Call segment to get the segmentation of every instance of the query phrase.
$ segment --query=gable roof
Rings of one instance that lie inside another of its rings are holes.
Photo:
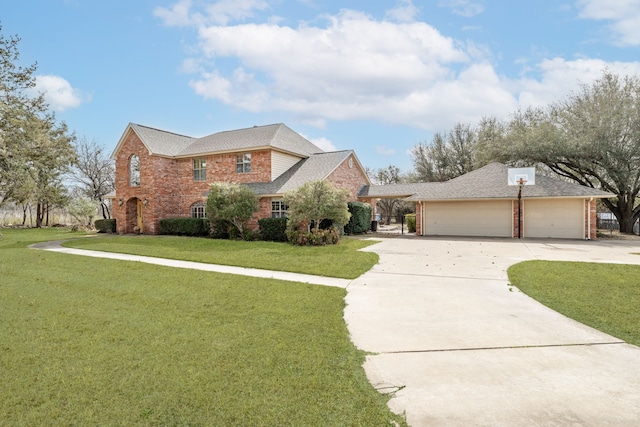
[[[285,193],[287,191],[297,189],[305,183],[309,181],[325,179],[352,155],[357,159],[353,150],[346,150],[334,152],[314,154],[307,158],[301,160],[275,180],[271,182],[261,183],[251,183],[247,185],[255,191],[259,195],[276,195]]]
[[[373,197],[378,198],[399,196],[403,194],[410,194],[405,200],[412,201],[433,201],[487,199],[518,199],[518,186],[509,186],[507,178],[508,174],[508,167],[500,163],[492,163],[481,168],[445,182],[435,182],[408,184],[398,184],[396,188],[379,188],[384,186],[370,186],[362,191],[359,197]],[[614,197],[611,193],[550,177],[536,173],[536,181],[535,185],[523,187],[522,194],[526,198],[575,197],[588,197],[603,198]]]
[[[115,159],[130,130],[136,133],[151,155],[167,157],[190,157],[218,153],[270,148],[302,157],[306,157],[323,151],[305,138],[282,123],[215,133],[201,138],[195,138],[136,124],[130,122],[111,156]]]

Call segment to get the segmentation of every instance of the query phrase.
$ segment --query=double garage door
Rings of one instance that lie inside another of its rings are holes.
[[[513,205],[511,200],[484,201],[424,202],[424,221],[426,235],[463,236],[511,237],[514,224]],[[524,225],[523,232],[523,237],[562,238],[582,238],[584,234],[584,201],[580,199],[523,199],[522,213]]]

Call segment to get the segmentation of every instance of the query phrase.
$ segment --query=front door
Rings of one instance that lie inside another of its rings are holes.
[[[142,200],[138,199],[137,200],[137,226],[139,229],[139,233],[143,233],[144,228],[143,227],[143,208],[144,206]]]

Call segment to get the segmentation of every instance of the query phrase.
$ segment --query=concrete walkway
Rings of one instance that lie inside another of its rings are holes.
[[[556,313],[509,286],[506,269],[517,262],[535,259],[625,263],[640,264],[640,257],[629,252],[640,252],[637,242],[611,241],[522,241],[507,239],[408,239],[396,238],[365,248],[381,255],[380,263],[349,285],[345,318],[356,347],[374,354],[367,357],[364,367],[370,382],[382,392],[395,392],[389,404],[394,412],[404,414],[411,426],[640,426],[640,349]]]
[[[304,274],[265,270],[212,264],[152,257],[135,255],[69,248],[61,246],[62,241],[51,241],[30,245],[31,248],[51,251],[61,253],[119,260],[130,261],[173,267],[199,270],[264,278],[268,278],[319,285],[346,288],[351,281],[347,279],[334,278]]]

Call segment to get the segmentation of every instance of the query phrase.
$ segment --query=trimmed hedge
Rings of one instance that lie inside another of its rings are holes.
[[[95,221],[94,225],[96,229],[99,233],[115,233],[116,231],[116,219],[100,219]]]
[[[237,237],[238,233],[237,228],[227,221],[218,219],[212,222],[210,229],[211,237],[215,239],[229,239],[233,237]]]
[[[405,215],[408,232],[415,233],[416,231],[416,214],[407,214]]]
[[[258,222],[260,233],[262,240],[269,241],[274,241],[283,242],[287,241],[286,231],[287,223],[287,218],[261,218]]]
[[[348,207],[351,217],[348,224],[344,225],[344,230],[345,234],[356,234],[363,233],[369,230],[371,226],[372,210],[370,204],[359,202],[348,202]]]
[[[160,220],[160,234],[168,235],[191,236],[208,236],[210,232],[209,220],[201,218],[166,218]]]
[[[321,229],[316,232],[309,232],[296,230],[287,232],[289,241],[292,245],[302,246],[324,246],[338,243],[340,239],[340,232],[336,227],[328,229]]]

